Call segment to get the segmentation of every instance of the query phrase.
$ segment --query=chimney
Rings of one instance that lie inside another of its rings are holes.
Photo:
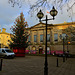
[[[4,28],[2,28],[2,32],[6,32],[6,29]]]

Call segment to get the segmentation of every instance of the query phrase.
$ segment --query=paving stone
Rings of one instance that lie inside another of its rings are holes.
[[[45,58],[40,56],[28,56],[24,57],[16,57],[13,59],[3,59],[2,67],[2,71],[0,71],[0,75],[44,75],[44,66]],[[64,62],[63,63],[63,58],[61,57],[58,58],[58,61],[59,67],[56,67],[57,61],[56,62],[57,57],[48,57],[48,75],[75,75],[75,59],[73,58],[66,58],[68,59]]]

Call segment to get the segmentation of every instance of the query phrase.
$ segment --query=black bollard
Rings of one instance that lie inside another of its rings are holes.
[[[67,59],[67,54],[66,56],[66,61]]]
[[[58,57],[57,59],[57,68],[58,66]]]
[[[3,59],[1,59],[0,66],[0,71],[2,71],[2,63]]]
[[[65,62],[65,56],[63,56],[63,62]]]

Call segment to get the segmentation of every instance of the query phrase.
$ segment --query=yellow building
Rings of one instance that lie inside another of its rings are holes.
[[[6,32],[6,29],[4,28],[2,28],[2,33],[0,28],[0,48],[9,47],[9,46],[8,43],[9,45],[9,40],[11,40],[10,35],[11,37],[11,34]]]
[[[61,41],[62,41],[59,36],[62,34],[64,36],[66,36],[66,32],[65,34],[64,29],[65,29],[69,26],[75,26],[75,22],[70,22],[72,23],[63,22],[65,23],[57,24],[48,24],[47,31],[47,50],[63,50],[63,45],[62,47]],[[38,54],[39,53],[42,53],[42,51],[45,51],[45,47],[46,33],[46,27],[45,23],[40,22],[40,23],[37,24],[29,28],[28,29],[29,34],[30,34],[28,41],[29,41],[30,45],[27,49],[28,50],[36,50]],[[67,34],[69,36],[72,34]],[[58,43],[61,45],[60,47],[58,44]],[[67,50],[67,47],[65,47],[66,49],[64,50]],[[73,49],[71,50],[74,50],[75,53],[75,50]]]

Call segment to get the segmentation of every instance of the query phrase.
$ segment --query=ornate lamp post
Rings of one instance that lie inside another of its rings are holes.
[[[54,20],[56,18],[54,18],[57,14],[58,13],[56,9],[55,11],[54,5],[52,9],[50,12],[50,13],[53,18],[49,19],[48,19],[46,14],[46,19],[42,20],[40,19],[42,19],[44,15],[41,10],[37,13],[37,18],[38,16],[40,23],[42,21],[46,21],[46,38],[45,51],[45,64],[44,71],[44,75],[48,75],[48,68],[47,55],[47,21],[50,20]]]
[[[60,39],[64,40],[63,41],[63,62],[65,62],[65,50],[64,47],[65,49],[64,45],[65,47],[64,41],[65,43],[65,38],[66,40],[68,36],[66,35],[64,38],[61,34],[60,37]]]
[[[71,42],[67,42],[67,54],[69,54],[69,51],[68,46],[70,43]]]
[[[68,46],[70,43],[71,42],[67,42],[67,51],[69,54]]]

